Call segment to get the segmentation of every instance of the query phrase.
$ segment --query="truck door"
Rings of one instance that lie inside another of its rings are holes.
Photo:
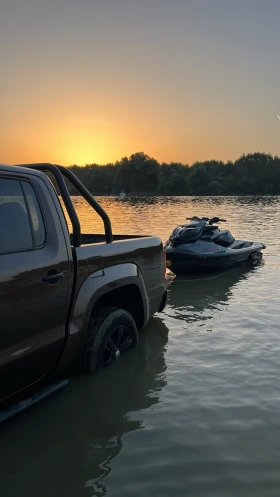
[[[51,215],[51,209],[55,211],[53,200],[44,198],[43,191],[48,189],[41,178],[35,176],[31,183],[28,176],[17,177],[1,171],[0,178],[0,400],[4,399],[39,380],[56,365],[65,339],[65,324],[71,289],[70,281],[71,277],[69,254],[58,215]]]

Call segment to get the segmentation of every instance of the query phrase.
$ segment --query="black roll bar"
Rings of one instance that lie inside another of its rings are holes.
[[[61,172],[68,180],[72,185],[85,199],[89,204],[97,213],[103,220],[105,235],[106,242],[109,243],[113,242],[112,228],[110,219],[107,213],[95,199],[87,189],[78,178],[74,175],[72,171],[64,167],[57,165],[58,168]]]
[[[72,185],[85,199],[89,204],[97,213],[101,217],[103,221],[105,233],[105,238],[107,243],[113,242],[113,238],[110,218],[106,212],[94,198],[86,188],[70,170],[62,166],[46,163],[38,163],[34,164],[17,164],[17,166],[38,170],[45,172],[49,172],[54,176],[72,225],[73,231],[73,245],[78,248],[81,244],[81,231],[79,219],[73,204],[68,190],[63,177],[65,177]]]

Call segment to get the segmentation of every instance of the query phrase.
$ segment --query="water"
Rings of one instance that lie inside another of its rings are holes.
[[[246,497],[279,497],[280,479],[280,350],[279,230],[280,197],[249,198],[178,198],[137,199],[101,198],[100,202],[111,215],[114,233],[154,233],[166,239],[173,226],[192,214],[226,217],[230,229],[234,235],[267,243],[263,262],[253,270],[237,268],[224,274],[207,278],[177,278],[170,287],[168,305],[164,314],[155,317],[141,333],[139,347],[121,358],[119,362],[90,378],[73,378],[67,391],[35,408],[0,431],[1,450],[0,463],[0,490],[3,497],[27,496],[54,497],[88,497],[99,496],[128,497],[139,495],[150,497]],[[81,218],[84,232],[100,232],[102,225],[80,198],[75,198],[75,204]]]

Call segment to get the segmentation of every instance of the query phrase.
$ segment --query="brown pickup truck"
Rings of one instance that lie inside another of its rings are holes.
[[[161,239],[154,237],[149,237],[113,235],[109,216],[69,169],[49,164],[28,164],[19,166],[0,165],[0,402],[0,422],[67,386],[66,376],[73,372],[90,373],[107,365],[138,342],[138,332],[156,312],[161,312],[166,304],[165,269],[165,255]],[[81,234],[80,223],[66,185],[68,181],[102,219],[104,224],[104,234]],[[71,222],[66,223],[66,215]]]

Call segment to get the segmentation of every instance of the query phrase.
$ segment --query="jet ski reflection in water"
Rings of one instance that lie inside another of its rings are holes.
[[[178,226],[174,229],[164,247],[166,252],[167,267],[175,274],[185,274],[191,271],[204,270],[223,270],[246,261],[259,261],[262,257],[261,251],[266,248],[262,242],[253,242],[235,239],[228,230],[220,230],[217,225],[220,222],[226,222],[226,220],[215,217],[210,219],[206,217],[200,218],[195,216],[187,219],[191,223]]]
[[[205,319],[209,320],[215,317],[215,311],[219,309],[221,305],[228,305],[236,293],[238,288],[250,279],[255,278],[263,263],[260,261],[252,265],[240,265],[225,271],[218,271],[189,273],[184,275],[177,276],[169,294],[169,302],[170,306],[164,313],[168,315],[169,311],[171,316],[176,316],[176,318],[187,322],[201,321]]]

